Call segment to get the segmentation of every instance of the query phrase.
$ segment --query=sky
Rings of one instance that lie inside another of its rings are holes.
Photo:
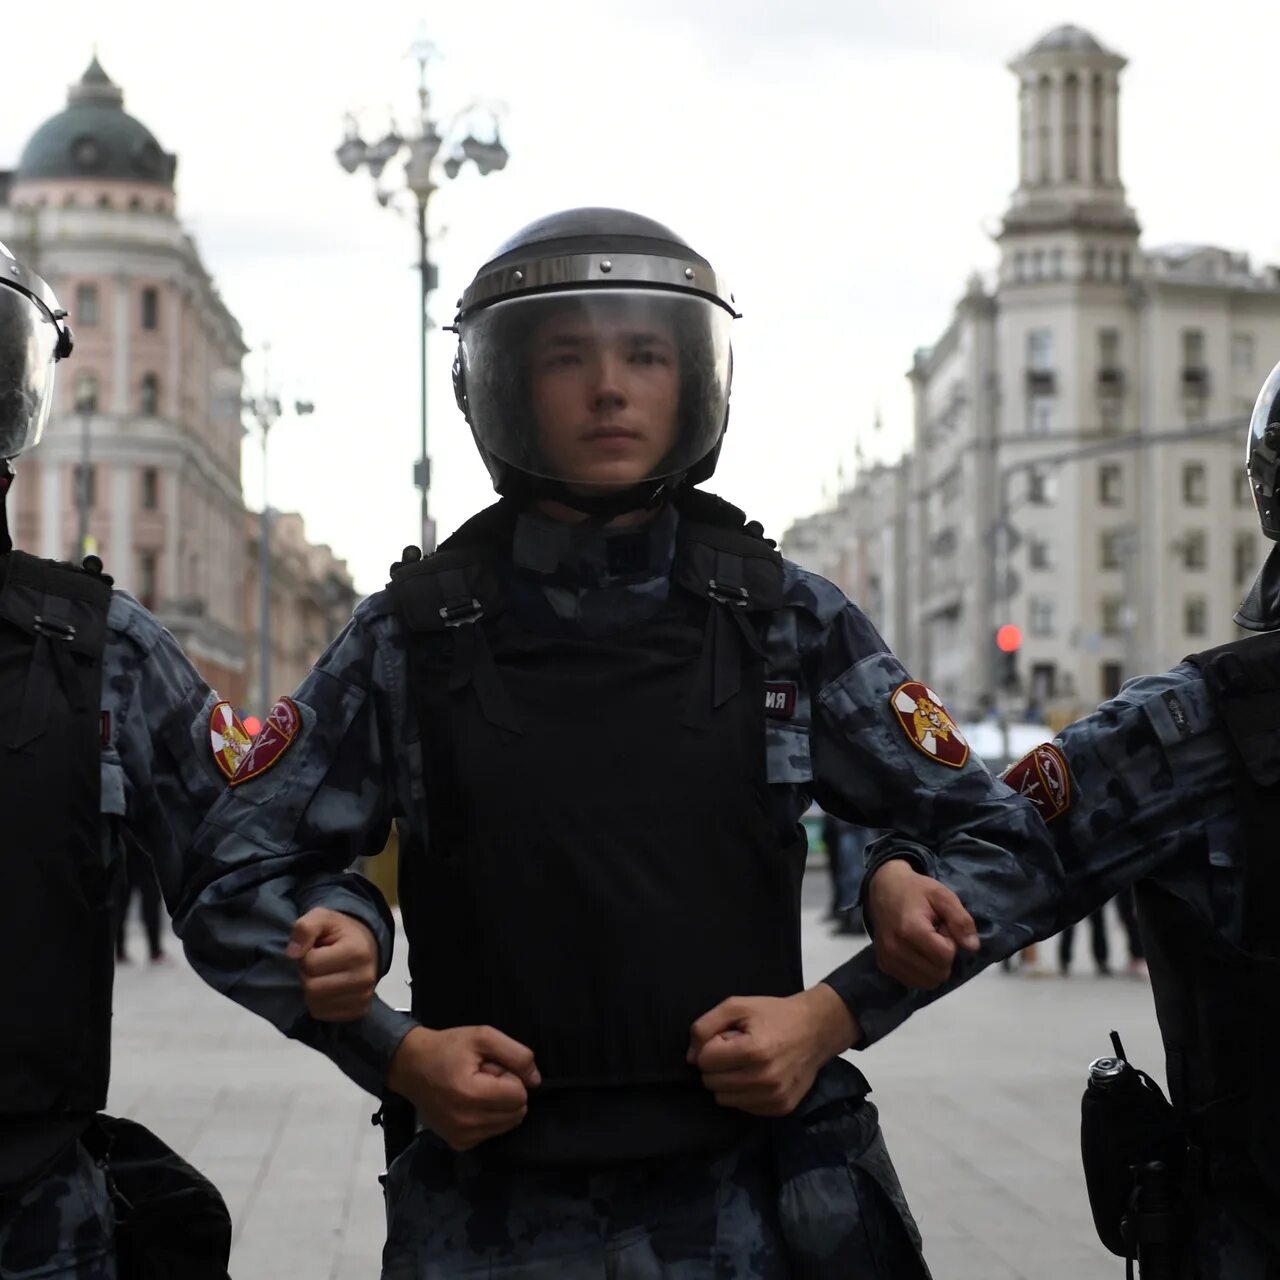
[[[971,272],[995,266],[994,232],[1017,181],[1017,84],[1006,63],[1061,22],[1077,23],[1131,61],[1121,80],[1121,173],[1149,246],[1176,241],[1214,242],[1280,263],[1280,110],[1273,87],[1280,9],[1272,0],[1198,1],[1154,12],[1144,0],[675,0],[465,0],[448,6],[398,0],[186,6],[147,0],[63,0],[56,11],[26,5],[7,14],[0,167],[12,167],[33,130],[60,107],[94,51],[125,94],[125,104],[178,158],[178,209],[252,349],[244,364],[249,393],[259,388],[268,344],[271,384],[284,401],[313,400],[313,416],[283,418],[271,434],[271,505],[303,513],[309,534],[347,560],[361,591],[377,590],[403,546],[418,539],[418,495],[411,482],[419,435],[416,237],[412,217],[379,207],[369,174],[346,175],[333,158],[350,111],[367,139],[416,121],[415,41],[424,32],[439,52],[428,68],[433,118],[484,132],[487,105],[500,113],[508,168],[483,178],[470,166],[432,197],[429,224],[441,282],[429,309],[437,327],[493,248],[534,217],[579,204],[629,207],[670,225],[731,280],[743,318],[734,324],[735,374],[730,429],[713,487],[780,535],[793,519],[823,507],[863,458],[897,458],[911,436],[907,372],[913,351],[940,336]],[[442,536],[494,496],[449,388],[453,338],[436,327],[427,341],[432,505]],[[245,441],[245,500],[257,506],[262,494],[257,444]]]

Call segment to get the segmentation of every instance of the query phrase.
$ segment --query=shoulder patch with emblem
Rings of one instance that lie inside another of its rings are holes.
[[[765,682],[764,688],[765,694],[764,708],[767,717],[782,719],[791,719],[795,713],[797,698],[797,687],[795,682],[789,681]]]
[[[1071,804],[1071,785],[1068,765],[1060,749],[1052,743],[1045,743],[1038,746],[1003,772],[1000,777],[1010,787],[1033,804],[1046,822],[1051,822],[1069,809]]]
[[[909,681],[899,686],[890,697],[891,706],[905,734],[916,748],[931,759],[950,767],[961,768],[969,758],[969,747],[959,728],[934,692],[921,682]]]
[[[292,744],[301,726],[301,716],[296,704],[288,697],[280,697],[268,713],[260,731],[239,763],[228,785],[235,787],[260,775],[275,765]]]
[[[224,700],[217,703],[212,709],[209,722],[210,743],[215,763],[224,776],[229,780],[233,777],[239,764],[251,747],[252,739],[231,704]]]

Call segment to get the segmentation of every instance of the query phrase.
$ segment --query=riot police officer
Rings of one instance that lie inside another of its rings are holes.
[[[34,558],[12,547],[3,503],[15,476],[8,460],[37,445],[50,410],[56,362],[70,356],[74,339],[48,285],[0,244],[0,807],[4,823],[0,877],[0,1277],[100,1280],[146,1275],[223,1276],[230,1240],[225,1208],[213,1187],[141,1127],[99,1115],[107,1094],[115,927],[126,836],[150,855],[172,906],[190,882],[189,839],[249,743],[230,706],[211,692],[166,631],[132,598],[114,590],[95,556],[80,567]],[[283,1028],[342,1057],[341,1026],[325,1028],[308,1016],[355,1018],[366,1006],[376,975],[377,943],[390,955],[385,905],[356,878],[312,867],[292,870],[269,896],[247,886],[229,896],[222,918],[207,917],[201,943],[211,960],[241,975],[236,996],[269,1012]],[[180,1221],[165,1220],[165,1203],[180,1208]]]
[[[1273,548],[1235,619],[1240,626],[1262,634],[1193,656],[1168,673],[1133,679],[1111,701],[1011,767],[1004,779],[1038,811],[1055,839],[1066,878],[1011,891],[992,859],[938,853],[892,836],[870,854],[867,897],[881,967],[913,991],[869,972],[869,953],[845,966],[841,988],[858,1009],[867,1044],[888,1032],[911,1012],[1032,939],[1048,936],[1133,884],[1166,1059],[1167,1080],[1179,1130],[1176,1146],[1179,1276],[1192,1280],[1271,1280],[1280,1275],[1280,1109],[1273,1077],[1280,1052],[1280,865],[1274,842],[1280,811],[1280,547]],[[1280,541],[1280,371],[1277,364],[1260,392],[1249,428],[1246,462],[1262,532]],[[975,951],[956,943],[938,910],[956,919],[949,885],[960,886],[981,940]]]
[[[713,474],[727,425],[735,299],[708,261],[662,224],[626,211],[577,208],[522,229],[478,271],[457,312],[456,397],[500,497],[426,558],[410,547],[385,591],[369,599],[280,713],[287,724],[256,777],[232,783],[196,839],[206,866],[224,876],[264,874],[264,852],[380,849],[392,819],[400,825],[400,890],[412,982],[411,1016],[378,1004],[361,1026],[389,1089],[416,1105],[422,1132],[388,1170],[384,1276],[603,1274],[608,1257],[638,1276],[925,1275],[918,1239],[859,1073],[837,1056],[859,1036],[851,1011],[827,982],[806,987],[800,964],[798,897],[805,850],[800,820],[812,799],[849,821],[926,833],[942,847],[1004,847],[1014,876],[1061,875],[1043,826],[985,771],[936,697],[904,671],[859,610],[829,583],[785,561],[742,512],[696,487]]]

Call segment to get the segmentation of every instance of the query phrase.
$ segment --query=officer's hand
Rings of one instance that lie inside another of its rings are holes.
[[[867,904],[870,912],[878,967],[885,973],[913,989],[932,989],[949,978],[958,944],[966,950],[977,951],[979,942],[974,921],[953,891],[928,876],[916,872],[905,860],[895,859],[883,864],[875,873],[867,892]]]
[[[314,1018],[326,1021],[353,1021],[365,1017],[371,1006],[378,976],[378,950],[375,937],[366,925],[349,915],[326,908],[315,908],[302,915],[294,924],[285,955],[297,962],[307,1009]]]
[[[808,1092],[819,1068],[860,1038],[860,1030],[841,998],[823,983],[792,997],[731,997],[693,1023],[688,1060],[699,1068],[704,1082],[720,1104],[765,1117],[790,1114]]]
[[[413,1104],[428,1127],[456,1151],[463,1151],[516,1127],[527,1113],[528,1089],[542,1082],[531,1050],[490,1026],[470,1026],[439,1031],[416,1026],[402,1041],[393,1058],[388,1075],[388,1086]]]

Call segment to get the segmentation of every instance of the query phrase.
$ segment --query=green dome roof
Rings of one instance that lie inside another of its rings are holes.
[[[110,80],[95,56],[80,82],[69,89],[67,108],[43,123],[27,143],[14,174],[13,182],[50,179],[102,179],[149,183],[172,189],[177,157],[164,153],[151,131],[123,110],[123,92]]]

